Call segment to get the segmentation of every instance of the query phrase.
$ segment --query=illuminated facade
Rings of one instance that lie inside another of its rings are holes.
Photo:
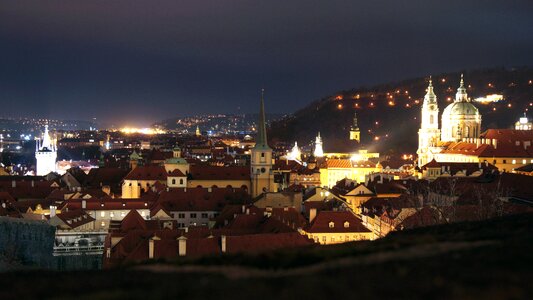
[[[524,112],[524,116],[519,119],[520,120],[515,123],[515,129],[518,130],[532,130],[533,128],[533,124],[527,117],[525,113]]]
[[[475,138],[479,137],[481,129],[481,116],[477,108],[472,103],[468,97],[464,83],[463,75],[461,75],[460,87],[458,88],[454,102],[448,105],[444,110],[442,116],[442,120],[441,141],[446,142],[455,142],[460,141],[464,138]]]
[[[35,154],[36,160],[36,176],[44,176],[52,172],[56,172],[57,148],[55,141],[52,141],[48,129],[48,125],[45,125],[45,129],[42,140],[36,140],[36,150]]]
[[[438,123],[438,118],[439,110],[436,96],[434,92],[431,79],[430,79],[426,94],[424,98],[422,109],[421,127],[418,132],[419,138],[419,146],[417,151],[418,157],[418,165],[420,166],[424,165],[433,159],[434,153],[439,151],[435,148],[439,140],[440,134]]]

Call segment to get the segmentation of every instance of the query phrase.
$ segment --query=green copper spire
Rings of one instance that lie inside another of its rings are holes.
[[[254,148],[259,149],[270,149],[267,142],[266,124],[266,120],[264,106],[264,89],[262,89],[260,105],[259,120],[258,124],[257,133],[256,144]]]

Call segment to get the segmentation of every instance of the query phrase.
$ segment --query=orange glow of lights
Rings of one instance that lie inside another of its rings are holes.
[[[399,94],[400,92],[400,90],[396,90],[396,93]]]
[[[360,99],[360,94],[357,94],[355,97],[355,99]]]
[[[421,102],[419,100],[415,100],[415,103],[418,104]]]
[[[409,93],[406,89],[405,94],[406,95],[410,94]]]
[[[496,111],[496,107],[493,107],[493,111]]]
[[[338,109],[342,109],[343,107],[343,105],[342,104],[338,104],[337,107]]]
[[[355,108],[359,108],[360,107],[358,103],[356,103],[355,106]]]
[[[530,80],[529,79],[528,84],[532,85],[530,84],[533,84],[533,80]]]
[[[379,136],[375,136],[374,139],[375,141],[379,141],[380,139],[380,137]]]
[[[376,120],[375,125],[379,125],[379,122],[377,121]]]
[[[494,84],[490,83],[489,82],[488,87],[492,87],[491,88],[494,86],[492,85]]]
[[[390,106],[394,106],[395,105],[394,101],[389,101],[388,104]]]
[[[453,100],[452,99],[451,97],[447,97],[447,101],[449,102]]]
[[[407,108],[410,108],[410,104],[406,103],[408,104],[405,104],[406,109]]]
[[[374,98],[374,94],[371,94],[371,98]]]
[[[441,82],[445,83],[447,81],[445,80],[447,79],[443,78],[442,77]]]
[[[510,103],[507,105],[510,109],[512,106],[512,104]]]

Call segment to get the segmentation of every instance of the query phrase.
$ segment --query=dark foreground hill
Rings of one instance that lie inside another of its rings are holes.
[[[275,252],[267,254],[223,257],[207,259],[154,263],[107,271],[92,272],[66,272],[30,271],[0,274],[0,299],[205,299],[345,299],[476,299],[533,299],[533,293],[533,215],[527,214],[480,222],[445,225],[395,233],[378,241],[338,245],[334,246]]]
[[[416,78],[398,82],[369,87],[363,87],[339,92],[316,101],[287,117],[271,125],[270,136],[272,141],[292,142],[297,141],[299,145],[310,145],[319,130],[325,141],[325,145],[341,145],[346,140],[354,112],[357,111],[363,142],[372,150],[376,150],[382,153],[395,152],[406,152],[413,153],[416,149],[418,138],[417,134],[420,124],[421,106],[429,78]],[[502,68],[476,70],[433,75],[433,82],[441,113],[447,105],[453,101],[460,79],[460,74],[464,73],[468,94],[472,99],[492,94],[502,94],[505,100],[494,104],[476,104],[482,115],[482,129],[493,128],[510,128],[527,109],[533,109],[533,67],[508,69]]]

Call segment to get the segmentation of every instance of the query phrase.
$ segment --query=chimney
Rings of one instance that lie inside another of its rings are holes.
[[[186,249],[187,239],[185,236],[181,236],[177,239],[178,241],[178,255],[181,256],[186,256]]]
[[[12,188],[16,188],[16,181],[14,180],[12,180]]]
[[[494,139],[492,140],[493,146],[496,150],[497,146],[497,139]]]
[[[246,210],[246,215],[249,215],[250,213],[250,211],[248,207]]]
[[[57,207],[53,205],[51,205],[50,208],[50,218],[53,218],[56,214],[56,209]]]
[[[86,200],[82,200],[82,209],[86,209]]]
[[[161,240],[160,238],[154,235],[154,236],[149,239],[149,259],[153,259],[154,258],[155,248],[155,241],[157,240]]]
[[[317,212],[317,209],[315,208],[311,208],[309,212],[309,222],[312,222],[316,216]]]
[[[33,179],[31,182],[31,187],[35,187],[35,183]]]
[[[242,205],[242,213],[244,214],[246,209],[245,205]]]
[[[221,235],[221,249],[222,253],[226,253],[227,249],[226,241],[226,237],[225,235]]]

